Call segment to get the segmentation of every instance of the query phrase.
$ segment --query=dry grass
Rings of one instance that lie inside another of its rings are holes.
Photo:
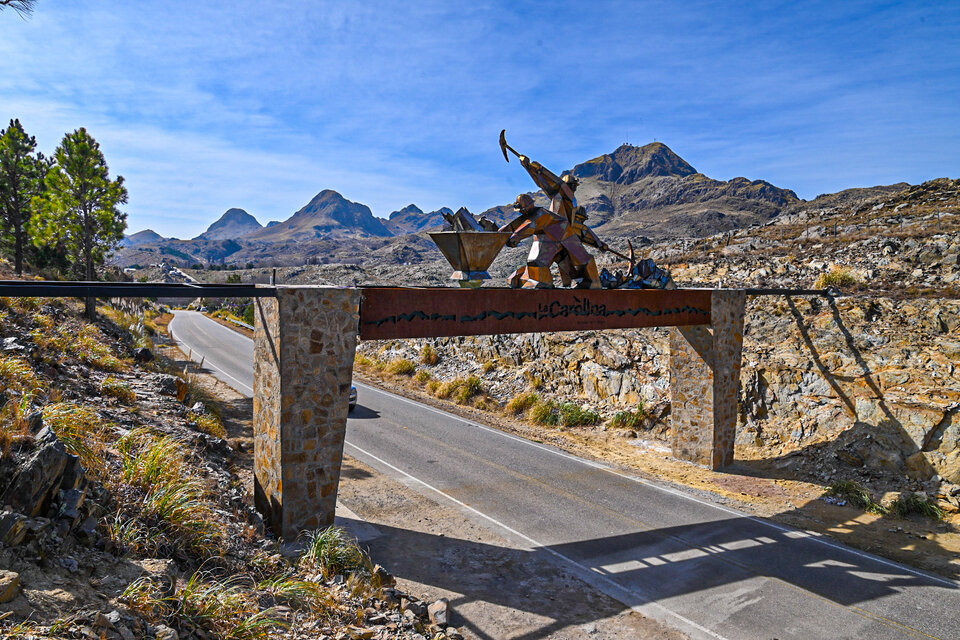
[[[227,433],[221,418],[212,413],[202,413],[198,414],[191,414],[188,421],[199,430],[203,432],[218,438],[225,438]]]
[[[433,346],[429,344],[425,344],[422,348],[420,352],[421,363],[430,366],[436,365],[439,361],[439,354]]]
[[[125,383],[113,376],[108,376],[101,384],[101,391],[108,396],[114,397],[127,404],[131,404],[136,401],[137,396],[128,383]]]
[[[830,271],[820,274],[814,284],[814,288],[821,289],[829,287],[849,287],[857,285],[860,281],[849,268],[837,266],[833,266]]]
[[[45,386],[27,360],[15,357],[0,357],[0,392],[6,399],[0,408],[0,460],[8,456],[13,445],[30,437],[27,417],[31,411],[34,399],[45,391]]]
[[[181,543],[191,551],[204,556],[214,553],[223,535],[222,529],[210,506],[202,481],[189,470],[183,445],[169,436],[154,436],[142,430],[136,430],[123,438],[119,444],[123,481],[143,490],[144,494],[139,505],[127,504],[122,506],[142,520],[148,529],[156,525],[166,534],[169,541],[177,547]]]
[[[505,408],[508,413],[519,416],[524,414],[533,406],[540,402],[540,397],[537,393],[531,392],[524,392],[513,397],[508,401]]]
[[[82,464],[88,473],[99,479],[106,479],[107,475],[105,462],[106,458],[107,438],[111,427],[91,408],[68,402],[46,404],[42,411],[45,424],[51,428],[69,452],[79,457]]]
[[[404,358],[396,358],[387,363],[386,368],[387,372],[394,375],[399,375],[410,376],[414,374],[416,370],[416,364],[411,360]]]

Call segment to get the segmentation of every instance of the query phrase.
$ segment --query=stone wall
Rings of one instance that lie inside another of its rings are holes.
[[[254,449],[255,499],[258,508],[276,533],[290,540],[301,531],[331,525],[334,518],[357,336],[359,290],[324,287],[278,286],[276,299],[268,298],[258,299],[255,323]]]

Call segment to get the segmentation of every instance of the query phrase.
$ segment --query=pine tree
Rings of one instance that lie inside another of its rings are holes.
[[[122,238],[126,225],[126,214],[118,210],[117,205],[127,202],[128,195],[122,175],[111,181],[108,167],[99,145],[83,127],[66,135],[54,154],[54,163],[45,177],[46,192],[34,199],[35,212],[31,222],[35,243],[43,245],[60,245],[66,250],[77,272],[87,281],[96,280],[96,266],[103,263],[108,252],[112,250]],[[94,300],[88,297],[86,309],[88,317],[92,318],[95,310]]]
[[[36,147],[36,139],[26,134],[19,120],[11,119],[8,129],[0,130],[0,239],[7,250],[12,245],[16,275],[22,275],[24,254],[28,242],[27,228],[31,215],[31,200],[42,192],[44,185],[44,175],[48,165],[42,154],[33,155]]]

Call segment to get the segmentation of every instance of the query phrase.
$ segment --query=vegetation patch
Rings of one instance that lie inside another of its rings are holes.
[[[915,514],[941,521],[944,517],[944,512],[926,493],[920,492],[908,492],[900,495],[897,500],[892,503],[890,507],[890,512],[900,517],[905,517]]]
[[[416,364],[407,358],[397,358],[390,361],[386,366],[386,371],[391,374],[396,375],[401,375],[410,376],[414,374],[416,370]]]
[[[525,392],[514,396],[508,401],[505,408],[508,413],[518,416],[525,414],[528,410],[539,402],[540,398],[538,394],[533,392]]]
[[[425,344],[422,348],[420,352],[421,363],[430,366],[436,365],[439,361],[439,354],[433,346],[429,344]]]
[[[830,287],[853,287],[861,282],[849,268],[837,266],[833,266],[829,272],[820,274],[815,282],[814,287],[820,289]]]
[[[645,410],[644,404],[640,402],[634,411],[618,411],[609,422],[609,426],[615,428],[623,428],[635,430],[641,429],[644,425],[648,415]]]
[[[108,396],[114,397],[125,403],[130,404],[136,401],[137,397],[129,384],[124,382],[113,376],[108,376],[101,384],[101,391]]]
[[[831,484],[826,493],[828,495],[847,500],[852,505],[871,513],[883,515],[888,512],[887,508],[874,500],[870,492],[862,485],[856,481],[842,480]]]

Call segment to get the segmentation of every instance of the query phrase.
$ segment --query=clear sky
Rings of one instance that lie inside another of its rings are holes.
[[[112,171],[127,178],[130,232],[149,227],[166,236],[194,237],[229,207],[242,207],[263,222],[286,218],[323,188],[332,188],[383,216],[412,202],[425,209],[466,206],[475,212],[510,200],[533,185],[516,162],[505,164],[496,141],[503,127],[512,145],[558,172],[629,142],[638,146],[658,139],[711,178],[762,178],[806,198],[847,188],[960,175],[960,2],[803,2],[597,1],[505,2],[396,1],[337,2],[38,0],[33,16],[25,20],[9,9],[0,13],[0,127],[16,116],[49,155],[65,133],[83,125],[100,141]]]

